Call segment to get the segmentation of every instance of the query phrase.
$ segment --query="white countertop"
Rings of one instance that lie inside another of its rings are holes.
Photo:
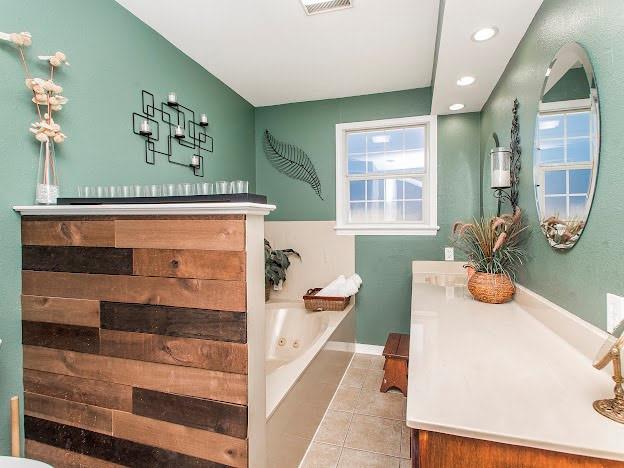
[[[238,203],[173,203],[151,204],[108,204],[96,205],[46,205],[16,206],[12,208],[23,216],[77,216],[86,215],[90,216],[97,215],[210,215],[233,214],[258,215],[267,215],[276,208],[275,205],[244,202]]]
[[[608,373],[596,370],[588,357],[514,302],[497,306],[474,301],[465,287],[446,287],[414,282],[412,288],[411,331],[408,394],[406,419],[409,427],[473,438],[595,457],[624,460],[624,426],[599,415],[592,407],[593,400],[613,397],[613,384]]]

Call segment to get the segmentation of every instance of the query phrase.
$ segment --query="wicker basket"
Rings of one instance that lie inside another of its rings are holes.
[[[333,311],[343,311],[350,304],[350,297],[320,297],[315,295],[322,289],[320,288],[315,288],[307,291],[306,295],[303,296],[305,307],[307,310],[316,311],[322,311],[326,310]]]
[[[511,300],[515,292],[515,287],[512,281],[507,275],[476,272],[469,279],[468,284],[468,288],[473,297],[477,300],[485,303],[498,304],[507,302]]]

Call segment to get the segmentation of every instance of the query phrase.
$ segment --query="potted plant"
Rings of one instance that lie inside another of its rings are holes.
[[[286,271],[290,265],[289,256],[295,256],[301,260],[301,255],[293,249],[273,250],[269,242],[265,238],[264,242],[265,262],[265,300],[269,301],[271,285],[277,285],[286,280]]]
[[[476,219],[471,223],[456,222],[453,227],[452,244],[465,254],[468,260],[467,268],[469,277],[468,284],[468,289],[475,299],[489,303],[503,303],[511,300],[515,292],[514,280],[517,270],[523,263],[527,256],[524,246],[528,227],[523,221],[521,209],[517,208],[512,216],[508,214],[497,217]]]

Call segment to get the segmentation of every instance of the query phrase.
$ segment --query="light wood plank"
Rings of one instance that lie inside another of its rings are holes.
[[[123,465],[116,464],[85,455],[55,447],[32,440],[26,438],[25,443],[25,452],[27,457],[31,459],[38,460],[58,468],[122,468]]]
[[[242,439],[162,421],[152,419],[132,414],[114,411],[113,416],[113,435],[120,438],[154,446],[199,458],[203,458],[235,467],[247,467],[247,441]]]
[[[114,221],[110,220],[102,221],[83,221],[53,220],[45,221],[22,219],[22,245],[75,246],[110,247],[115,247],[115,230]]]
[[[25,392],[24,395],[24,411],[27,415],[60,423],[67,424],[97,432],[110,435],[112,434],[112,410],[48,396]]]
[[[187,279],[113,275],[34,271],[22,271],[22,292],[27,295],[63,297],[67,298],[150,304],[158,304],[174,306],[242,312],[246,311],[246,286],[244,282],[232,281]]]
[[[29,369],[104,381],[150,389],[165,392],[199,397],[239,404],[247,404],[247,377],[243,375],[194,368],[100,356],[32,346],[24,346],[24,368]]]
[[[214,250],[243,251],[245,247],[245,222],[241,220],[115,220],[115,247],[139,248]]]
[[[187,278],[208,279],[240,281],[245,281],[245,252],[235,251],[187,250],[161,249],[135,249],[133,260],[134,265],[133,274],[143,276],[153,276]]]
[[[242,374],[247,374],[247,344],[188,338],[183,338],[143,333],[136,333],[102,329],[100,333],[100,354],[115,357],[206,369]]]
[[[100,308],[99,301],[91,300],[75,299],[22,295],[22,320],[51,323],[93,327],[98,327],[100,319],[99,312]]]

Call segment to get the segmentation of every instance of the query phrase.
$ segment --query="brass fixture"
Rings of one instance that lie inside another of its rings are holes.
[[[598,413],[619,423],[624,424],[624,389],[623,385],[624,381],[621,364],[621,351],[624,346],[624,334],[614,342],[610,339],[603,347],[608,349],[608,351],[599,353],[598,358],[594,364],[597,369],[603,369],[609,362],[613,362],[614,371],[612,377],[615,383],[614,392],[615,396],[614,398],[598,400],[594,401],[593,406]]]

